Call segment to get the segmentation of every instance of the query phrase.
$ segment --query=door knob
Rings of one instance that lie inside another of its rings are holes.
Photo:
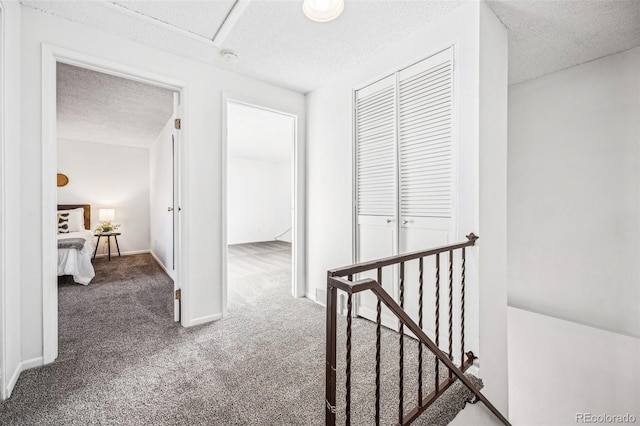
[[[386,219],[386,223],[390,223],[394,220],[391,219]]]
[[[405,224],[409,223],[409,221],[407,220],[403,220],[402,223]]]
[[[167,211],[171,212],[172,211],[174,210],[173,207],[168,207]]]

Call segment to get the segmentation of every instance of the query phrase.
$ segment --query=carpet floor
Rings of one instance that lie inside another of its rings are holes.
[[[10,399],[0,403],[0,425],[324,425],[325,309],[307,299],[291,298],[291,246],[281,241],[229,246],[229,314],[221,321],[186,329],[173,322],[172,282],[148,254],[94,260],[97,278],[88,286],[76,285],[64,276],[59,282],[59,358],[52,364],[22,372]],[[373,425],[373,382],[375,327],[367,320],[353,319],[352,424]],[[395,424],[398,404],[397,334],[384,329],[382,361],[383,424]],[[413,424],[422,425],[446,425],[461,410],[471,394],[457,382]],[[418,346],[408,337],[405,352],[405,407],[415,401],[415,361]],[[338,374],[338,419],[344,417],[344,374]],[[344,371],[344,317],[339,325],[339,372]],[[425,363],[425,383],[432,383],[433,364]]]

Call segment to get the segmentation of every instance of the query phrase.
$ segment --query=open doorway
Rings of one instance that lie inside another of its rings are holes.
[[[179,269],[180,213],[180,89],[122,77],[122,73],[102,72],[94,66],[56,61],[54,65],[55,91],[49,100],[55,100],[55,137],[52,141],[55,167],[58,173],[58,186],[54,193],[54,205],[57,209],[55,229],[42,233],[57,235],[58,247],[46,257],[58,259],[55,291],[45,291],[44,310],[55,315],[55,326],[45,336],[45,362],[50,362],[58,356],[58,337],[63,341],[64,324],[61,319],[58,335],[58,313],[65,315],[63,298],[58,298],[58,278],[63,287],[73,288],[81,303],[92,304],[91,292],[99,297],[94,302],[104,308],[106,300],[120,300],[114,304],[123,312],[127,311],[126,302],[134,300],[139,306],[155,289],[131,286],[135,278],[142,275],[150,286],[162,281],[165,300],[149,308],[138,306],[146,312],[157,311],[158,316],[170,321],[180,320],[180,304],[175,291],[180,289]],[[105,309],[90,309],[104,322]],[[71,237],[75,237],[77,246],[66,247]],[[50,213],[46,201],[43,210],[45,217]],[[72,223],[79,212],[82,221]],[[45,290],[51,281],[45,279]],[[62,248],[59,240],[67,240]]]
[[[262,284],[280,286],[284,294],[296,295],[295,270],[297,259],[295,253],[295,224],[296,202],[294,194],[295,166],[296,116],[233,100],[226,100],[226,203],[227,285],[229,291],[249,297],[253,290],[242,286],[251,282],[251,287]]]
[[[170,90],[63,63],[57,63],[57,147],[58,183],[57,195],[58,215],[58,271],[59,281],[87,285],[95,281],[92,267],[102,263],[103,258],[108,258],[109,271],[117,267],[122,255],[150,253],[164,271],[173,279],[175,274],[174,214],[176,201],[175,160],[177,93]],[[83,238],[88,233],[83,250],[75,250],[63,242],[75,238]],[[73,219],[74,212],[83,218],[82,223]]]

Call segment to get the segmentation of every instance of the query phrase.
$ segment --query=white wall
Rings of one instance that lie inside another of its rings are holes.
[[[20,372],[21,324],[20,309],[21,287],[21,270],[20,265],[21,249],[21,210],[20,205],[21,189],[19,184],[21,175],[20,154],[21,139],[20,132],[20,106],[21,102],[20,91],[20,5],[16,2],[2,1],[2,88],[2,128],[0,152],[0,209],[1,227],[0,232],[2,240],[0,247],[0,328],[0,336],[2,340],[0,344],[0,361],[2,365],[0,369],[0,400],[9,397]]]
[[[221,139],[222,119],[222,92],[239,96],[266,107],[295,114],[299,117],[298,126],[298,159],[305,159],[305,112],[303,95],[195,61],[180,57],[119,37],[27,8],[22,8],[22,87],[22,140],[20,158],[14,155],[7,160],[21,163],[21,228],[23,245],[21,249],[22,332],[22,359],[37,359],[43,355],[43,320],[42,307],[43,281],[42,254],[32,247],[42,247],[42,152],[42,112],[41,67],[43,43],[78,52],[137,69],[150,74],[162,74],[186,84],[189,90],[183,104],[189,118],[183,120],[184,164],[181,184],[184,197],[182,204],[183,241],[182,252],[186,260],[181,269],[183,286],[182,319],[184,325],[193,325],[221,318],[223,305],[222,280],[222,221]],[[305,170],[301,170],[298,188],[304,187]],[[299,229],[304,230],[304,216],[301,217]]]
[[[509,308],[509,356],[510,422],[515,425],[572,425],[589,422],[575,420],[577,413],[620,415],[630,414],[635,416],[635,424],[640,418],[640,366],[637,362],[640,358],[640,339],[611,332],[514,308]],[[592,423],[615,423],[609,421]]]
[[[457,9],[445,17],[352,68],[336,79],[311,92],[307,97],[308,133],[308,296],[314,298],[315,290],[325,288],[326,270],[352,263],[352,90],[429,56],[451,45],[455,46],[455,81],[458,152],[458,187],[456,240],[463,241],[469,232],[480,233],[479,248],[468,250],[467,259],[467,321],[466,346],[480,356],[480,374],[485,380],[485,393],[504,414],[507,410],[506,289],[506,123],[507,55],[506,31],[484,3],[473,2]]]
[[[149,202],[149,149],[117,145],[58,139],[58,170],[69,178],[69,182],[66,186],[57,188],[58,204],[91,204],[91,227],[92,231],[99,223],[99,208],[115,208],[115,222],[121,225],[117,232],[123,233],[118,238],[121,254],[148,252],[150,247]],[[98,248],[98,255],[107,253],[106,241],[103,237]],[[116,253],[116,248],[112,245],[112,252]]]
[[[292,243],[293,231],[292,233],[293,209],[293,166],[292,161],[281,162],[276,169],[276,180],[279,186],[276,196],[277,225],[278,233],[275,235],[280,235],[277,240]]]
[[[173,279],[173,212],[167,210],[173,203],[173,165],[172,138],[174,130],[174,115],[168,121],[149,149],[149,169],[150,191],[149,206],[150,212],[151,252]]]
[[[291,162],[283,162],[231,157],[228,164],[228,244],[237,244],[253,242],[272,241],[277,236],[291,227],[292,218],[291,205],[292,177]],[[280,239],[290,241],[290,231]]]
[[[640,220],[640,47],[509,87],[509,94],[508,210],[509,254],[509,305],[516,307],[640,338]]]

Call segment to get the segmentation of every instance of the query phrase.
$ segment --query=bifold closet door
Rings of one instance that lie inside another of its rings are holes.
[[[396,75],[392,75],[355,92],[355,176],[357,236],[356,245],[356,257],[359,262],[390,256],[397,252],[397,202],[396,83]],[[358,294],[357,314],[375,322],[377,313],[375,296],[369,292]],[[390,294],[394,295],[395,277],[395,269],[390,267],[383,270],[382,285]],[[384,308],[383,323],[390,327],[395,327],[396,320]],[[377,279],[376,271],[360,275],[358,279],[369,277]]]
[[[449,49],[398,72],[398,99],[399,225],[399,254],[444,245],[452,242],[454,177],[453,168],[453,50]],[[423,305],[424,323],[429,335],[433,333],[435,293],[426,289],[433,289],[435,278],[435,259],[430,259],[424,263],[425,297]],[[418,318],[418,267],[415,261],[406,266],[405,308],[412,318]],[[441,256],[441,289],[447,292],[449,270],[448,253]],[[441,301],[447,301],[448,295],[441,293]],[[441,315],[447,314],[443,309]]]
[[[445,245],[452,242],[454,224],[453,79],[453,49],[450,48],[355,92],[355,178],[357,230],[356,235],[356,257],[359,262]],[[433,290],[436,267],[434,259],[427,259],[423,270],[425,286],[423,308],[425,330],[433,336],[435,294]],[[413,319],[418,320],[418,262],[410,262],[405,265],[404,308]],[[358,315],[376,321],[376,298],[365,292],[359,296],[356,307]],[[386,267],[382,273],[382,286],[397,300],[399,292],[398,268]],[[447,300],[449,265],[447,255],[442,255],[440,267],[441,275],[441,300]],[[383,307],[383,324],[396,329],[397,322]],[[377,279],[376,273],[372,272],[357,278],[371,277]]]

